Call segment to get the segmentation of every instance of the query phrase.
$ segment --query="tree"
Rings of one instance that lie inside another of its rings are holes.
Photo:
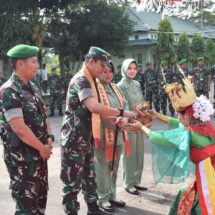
[[[158,53],[157,57],[160,63],[161,60],[166,60],[169,64],[173,64],[175,61],[175,51],[173,46],[174,38],[173,33],[172,35],[173,30],[169,21],[167,20],[169,19],[164,18],[164,19],[160,21],[158,29],[158,36],[157,53]]]
[[[48,25],[46,41],[47,45],[54,48],[55,52],[60,55],[60,63],[62,71],[64,71],[64,61],[65,57],[70,57],[73,61],[81,60],[88,50],[90,46],[98,46],[103,48],[114,53],[120,53],[127,42],[128,37],[132,31],[132,26],[131,22],[128,17],[125,13],[124,7],[120,7],[115,3],[109,4],[105,1],[96,0],[92,1],[81,1],[73,7],[69,6],[52,17],[50,22]]]
[[[191,47],[191,49],[193,53],[193,56],[192,54],[193,58],[192,57],[193,64],[196,60],[196,58],[200,56],[204,56],[205,47],[204,40],[200,34],[195,34],[192,40]]]
[[[116,3],[121,6],[131,6],[137,3],[137,0],[107,0],[107,1],[109,4]]]
[[[179,35],[179,39],[177,49],[177,55],[178,61],[179,61],[184,58],[188,60],[189,60],[191,54],[190,45],[189,38],[186,33],[183,33]]]
[[[206,40],[205,51],[205,56],[208,64],[209,62],[209,65],[213,65],[214,64],[215,54],[215,44],[210,38]]]

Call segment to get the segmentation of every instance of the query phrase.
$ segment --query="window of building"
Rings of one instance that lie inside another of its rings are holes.
[[[135,40],[138,40],[139,39],[139,35],[135,35]]]

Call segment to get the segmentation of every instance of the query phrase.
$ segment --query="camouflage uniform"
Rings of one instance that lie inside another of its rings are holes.
[[[152,108],[152,102],[154,106],[156,111],[159,112],[160,112],[159,96],[158,81],[158,73],[155,69],[151,70],[152,69],[147,69],[145,72],[144,77],[145,85],[144,89],[145,87],[146,96],[145,94],[146,102],[147,100],[150,104],[150,108]]]
[[[4,160],[10,176],[10,188],[12,191],[12,196],[16,203],[16,214],[35,215],[45,214],[45,210],[47,198],[48,182],[48,177],[47,162],[44,162],[38,151],[21,141],[12,130],[8,122],[15,117],[23,117],[25,123],[42,143],[46,144],[47,126],[45,121],[47,117],[44,109],[44,105],[41,98],[39,96],[35,91],[34,84],[30,82],[26,85],[13,73],[6,87],[1,88],[2,98],[3,114],[2,119],[5,133],[3,135]]]
[[[117,75],[116,73],[113,79],[113,83],[117,84],[117,83],[121,81],[122,77],[121,73],[117,73]]]
[[[79,202],[77,200],[77,196],[80,190],[82,189],[85,201],[87,202],[89,208],[90,204],[96,203],[97,199],[96,189],[95,174],[93,159],[94,155],[93,146],[91,142],[92,138],[91,127],[91,112],[82,104],[83,100],[93,96],[93,93],[90,84],[84,75],[80,71],[71,80],[67,94],[66,103],[66,109],[65,114],[63,120],[61,132],[61,148],[62,152],[61,169],[61,179],[63,183],[63,205],[64,209],[67,214],[75,214],[79,210],[80,206]]]
[[[57,107],[59,111],[59,115],[62,115],[62,84],[63,83],[61,77],[58,75],[51,75],[48,80],[49,81],[50,95],[50,103],[51,115],[54,115],[55,103],[55,102],[57,103]]]
[[[210,70],[206,68],[200,69],[199,67],[195,67],[193,70],[193,77],[194,85],[197,96],[204,95],[208,98],[209,98],[209,80],[211,76],[211,72]]]
[[[167,107],[167,102],[169,105],[169,111],[171,112],[171,116],[174,116],[174,112],[175,112],[169,98],[167,93],[164,91],[164,87],[166,83],[164,82],[162,72],[160,71],[158,75],[159,85],[159,91],[160,103],[161,109],[164,115],[166,115]],[[166,71],[168,72],[164,73],[166,78],[167,83],[172,83],[177,82],[177,76],[172,71],[168,70]]]
[[[74,76],[67,76],[69,75],[65,76],[63,79],[64,87],[65,95],[67,93],[68,87],[70,82],[73,77]]]
[[[144,74],[143,73],[139,71],[138,73],[137,71],[137,74],[134,79],[134,80],[138,81],[141,87],[142,93],[144,97],[145,93],[144,80]]]

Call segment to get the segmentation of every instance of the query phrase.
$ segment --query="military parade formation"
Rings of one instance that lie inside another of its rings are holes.
[[[8,81],[1,78],[0,98],[1,104],[1,122],[2,126],[1,135],[4,152],[4,161],[9,174],[11,194],[15,204],[15,215],[41,215],[45,213],[48,191],[48,160],[52,154],[54,138],[48,118],[55,116],[55,109],[57,108],[59,116],[63,116],[60,141],[61,155],[61,163],[60,178],[63,185],[62,192],[62,203],[65,213],[69,215],[77,215],[80,208],[78,197],[79,192],[82,191],[87,207],[87,215],[97,215],[114,213],[117,207],[125,207],[127,203],[117,197],[117,188],[116,183],[120,158],[122,158],[123,174],[123,184],[125,191],[132,195],[137,195],[148,188],[141,184],[141,179],[144,174],[144,136],[149,138],[154,148],[153,158],[161,180],[168,174],[159,165],[159,159],[163,159],[163,163],[170,169],[172,179],[181,175],[188,177],[187,163],[183,159],[191,160],[196,166],[197,170],[195,183],[182,190],[169,210],[169,215],[182,214],[215,214],[215,206],[211,199],[215,193],[209,188],[215,185],[207,172],[214,173],[215,137],[215,129],[211,123],[209,116],[213,114],[213,105],[208,101],[212,83],[215,78],[215,67],[207,68],[204,57],[200,56],[196,59],[197,64],[193,69],[189,69],[187,59],[181,59],[175,66],[169,65],[166,60],[162,60],[157,68],[151,62],[147,62],[145,72],[141,71],[135,59],[125,59],[115,70],[109,53],[98,47],[91,47],[86,55],[81,69],[75,74],[70,70],[65,78],[57,74],[56,68],[51,68],[51,75],[47,75],[46,64],[42,66],[41,77],[37,77],[39,47],[20,44],[10,49],[7,54],[10,59],[13,72]],[[155,118],[173,127],[173,129],[168,131],[154,132],[150,130],[151,124]],[[199,166],[201,162],[207,167],[205,180],[208,176],[208,191],[211,195],[207,198],[205,197],[201,178],[202,174]],[[47,91],[50,100],[49,111],[44,103],[43,96],[47,96]],[[192,191],[189,204],[185,201],[187,193]],[[178,167],[185,170],[186,174],[179,171],[174,173]],[[179,144],[186,144],[186,155],[183,147]],[[66,96],[66,105],[64,111],[63,104]],[[171,116],[166,116],[169,111]],[[213,94],[215,100],[215,89]],[[185,213],[186,209],[190,213]]]

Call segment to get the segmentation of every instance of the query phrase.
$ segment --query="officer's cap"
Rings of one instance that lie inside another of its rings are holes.
[[[204,61],[204,57],[201,56],[197,58],[197,62],[202,61]]]
[[[185,59],[181,59],[178,63],[178,65],[182,65],[187,63],[187,60]]]
[[[85,58],[93,58],[97,60],[100,60],[103,65],[111,66],[110,65],[110,54],[108,53],[104,50],[98,47],[90,47],[89,51],[88,52],[88,53]]]
[[[160,62],[160,66],[164,66],[168,64],[167,61],[164,60]]]
[[[35,56],[38,54],[39,50],[39,48],[35,46],[33,46],[22,44],[18,44],[20,45],[17,45],[12,48],[7,52],[7,56],[11,57],[12,58],[19,59],[23,59]]]

